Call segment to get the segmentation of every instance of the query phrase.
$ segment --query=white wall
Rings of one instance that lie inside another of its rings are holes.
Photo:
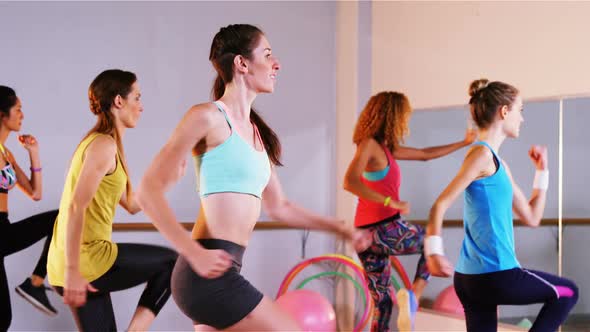
[[[22,100],[25,117],[22,132],[35,134],[40,142],[42,163],[44,168],[44,199],[36,204],[15,191],[10,193],[10,218],[14,222],[31,214],[56,207],[60,197],[68,161],[80,138],[95,122],[88,108],[87,89],[92,79],[102,70],[115,67],[133,71],[138,74],[145,110],[137,128],[126,133],[125,143],[133,184],[137,182],[184,112],[193,104],[208,100],[213,76],[208,54],[211,40],[220,27],[233,23],[249,23],[258,25],[265,31],[281,64],[276,92],[272,95],[260,96],[255,104],[283,140],[285,166],[279,173],[288,196],[305,207],[324,214],[332,214],[334,205],[335,85],[335,3],[328,2],[70,2],[12,3],[0,2],[0,29],[3,33],[0,57],[0,83],[15,88]],[[245,257],[244,274],[267,295],[274,296],[284,275],[300,259],[301,231],[256,232]],[[74,328],[71,315],[56,296],[50,296],[60,313],[56,319],[45,318],[12,292],[13,313],[12,330],[69,330]],[[189,173],[168,196],[181,222],[194,220],[198,210],[198,196],[194,189],[195,176]],[[41,247],[37,246],[5,259],[11,290],[31,272]],[[153,330],[188,330],[192,326],[171,300],[153,325]],[[113,295],[119,329],[126,327],[141,290],[138,288]],[[308,242],[307,257],[333,251],[333,238],[327,235],[312,232]],[[167,244],[157,232],[113,234],[116,241]],[[7,143],[23,166],[27,167],[28,158],[12,136]],[[142,213],[132,217],[120,210],[115,218],[117,222],[148,221]],[[318,282],[326,293],[329,297],[331,289],[327,283]]]
[[[590,64],[587,60],[590,53],[586,33],[590,28],[590,2],[486,1],[456,2],[407,1],[373,1],[373,92],[385,89],[399,89],[411,95],[415,107],[420,108],[466,104],[465,92],[471,80],[482,77],[507,81],[518,86],[527,98],[542,97],[590,92]]]

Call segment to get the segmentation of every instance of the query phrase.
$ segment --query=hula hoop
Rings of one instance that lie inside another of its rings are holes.
[[[300,289],[304,287],[308,283],[313,280],[321,278],[326,276],[335,275],[346,279],[351,281],[354,285],[356,289],[359,293],[363,295],[362,299],[364,308],[366,305],[366,295],[363,290],[361,285],[349,275],[345,273],[334,271],[328,271],[326,272],[320,273],[309,277],[303,280],[295,289]]]
[[[410,290],[412,289],[412,285],[408,276],[406,272],[401,263],[395,256],[391,255],[389,259],[392,265],[400,277],[406,289]]]
[[[391,278],[391,282],[392,280],[393,287],[396,292],[397,293],[401,288],[400,284],[399,283],[392,274]]]
[[[319,261],[331,260],[346,265],[355,271],[359,279],[363,281],[362,285],[365,296],[365,302],[370,305],[366,305],[361,319],[354,329],[355,332],[361,332],[369,320],[370,309],[372,309],[372,299],[368,297],[369,291],[367,285],[367,280],[362,267],[350,258],[346,256],[337,254],[327,254],[305,260],[299,263],[290,270],[280,285],[276,298],[278,298],[286,292],[296,275],[308,266]]]
[[[346,265],[354,270],[359,278],[360,279],[366,282],[367,281],[366,277],[364,273],[364,269],[350,258],[346,256],[335,254],[328,254],[308,259],[303,261],[299,263],[289,271],[280,286],[276,297],[278,298],[279,296],[284,294],[289,286],[292,282],[296,275],[302,270],[308,266],[314,263],[325,260],[330,260],[338,262],[342,264]],[[367,289],[366,283],[363,288],[368,292],[368,287]]]

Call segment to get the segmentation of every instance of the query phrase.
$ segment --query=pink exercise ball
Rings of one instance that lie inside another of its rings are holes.
[[[310,290],[302,289],[290,291],[279,297],[276,302],[279,306],[293,317],[306,332],[317,331],[336,332],[336,324],[335,313],[331,303],[319,293]]]
[[[434,310],[464,317],[464,310],[460,301],[453,286],[449,286],[439,293],[437,297],[434,302],[433,307]]]

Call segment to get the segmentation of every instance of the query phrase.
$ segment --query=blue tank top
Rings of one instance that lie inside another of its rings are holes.
[[[459,259],[455,269],[458,273],[469,274],[479,274],[500,271],[520,267],[519,263],[516,258],[514,243],[512,206],[513,198],[513,191],[510,179],[500,159],[492,148],[486,142],[478,142],[474,144],[484,145],[492,151],[494,160],[497,164],[497,170],[493,175],[473,181],[466,189],[464,193],[464,226],[465,234]]]
[[[231,123],[226,113],[218,103],[213,102],[224,116],[231,130],[231,135],[223,143],[211,150],[200,155],[194,156],[197,179],[197,188],[201,196],[207,196],[214,193],[231,192],[250,194],[260,198],[269,180],[271,172],[270,162],[266,150],[258,151],[240,137],[232,127]],[[254,125],[255,132],[260,140],[257,129]]]

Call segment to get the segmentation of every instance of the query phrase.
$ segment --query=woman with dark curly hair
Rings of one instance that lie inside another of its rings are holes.
[[[396,160],[417,160],[426,161],[444,156],[472,143],[476,137],[474,130],[468,130],[463,140],[451,144],[420,149],[403,146],[404,138],[408,132],[408,123],[412,110],[408,98],[402,93],[385,91],[372,96],[359,117],[354,133],[353,141],[357,146],[356,154],[350,164],[345,177],[344,188],[359,197],[355,218],[355,226],[366,230],[365,245],[356,246],[357,251],[369,278],[369,288],[376,307],[373,318],[371,331],[389,331],[389,322],[393,303],[389,292],[391,274],[390,255],[422,254],[425,230],[421,226],[411,224],[402,219],[400,214],[407,214],[410,208],[409,203],[399,199],[401,176]],[[398,328],[402,331],[411,330],[418,300],[430,277],[423,254],[419,261],[412,289],[408,290],[403,289],[397,294],[399,307]]]

